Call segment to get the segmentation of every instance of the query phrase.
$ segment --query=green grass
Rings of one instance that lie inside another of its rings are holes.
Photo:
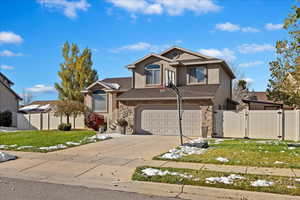
[[[74,142],[78,142],[84,138],[92,136],[97,133],[93,131],[76,131],[78,130],[70,131],[58,131],[52,130],[50,131],[24,131],[5,133],[0,133],[0,145],[16,145],[16,147],[9,147],[4,150],[18,150],[17,148],[21,146],[33,146],[33,148],[27,148],[20,151],[26,151],[49,152],[46,150],[40,150],[39,147],[46,147],[63,144],[69,147],[73,146],[64,144],[70,141]],[[81,144],[89,143],[87,141]]]
[[[133,180],[140,181],[158,182],[165,183],[187,185],[206,186],[211,187],[231,189],[247,190],[250,191],[265,192],[281,194],[295,195],[300,196],[300,183],[295,181],[295,178],[279,176],[263,175],[246,174],[242,174],[234,173],[243,177],[245,179],[234,180],[232,184],[226,184],[217,182],[213,182],[207,183],[205,179],[209,177],[226,177],[233,173],[230,173],[213,171],[199,170],[172,168],[166,168],[150,167],[153,168],[163,170],[167,170],[170,172],[177,172],[185,174],[192,175],[192,178],[183,178],[179,176],[170,175],[160,176],[152,176],[150,177],[143,174],[142,170],[150,166],[141,166],[143,167],[138,167],[132,177]],[[263,180],[274,182],[274,184],[270,186],[266,187],[255,187],[251,185],[252,181]],[[288,186],[294,187],[289,189]]]
[[[266,140],[256,140],[237,139],[233,140],[225,140],[219,144],[214,144],[214,142],[211,142],[210,147],[206,153],[199,155],[190,155],[171,161],[189,162],[204,163],[221,164],[232,165],[253,166],[264,167],[287,168],[300,168],[300,146],[295,149],[288,149],[287,142],[271,140],[267,140],[271,143],[265,144],[258,142],[260,141],[268,141]],[[229,162],[225,163],[221,163],[215,159],[219,157],[223,157],[229,159]],[[158,156],[153,158],[159,160],[167,160]],[[275,164],[276,161],[283,162],[283,164]]]

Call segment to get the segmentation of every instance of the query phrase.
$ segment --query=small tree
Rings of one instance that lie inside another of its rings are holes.
[[[270,77],[267,92],[268,90],[268,97],[275,101],[281,101],[285,104],[296,108],[300,108],[300,30],[299,32],[300,26],[299,22],[300,16],[300,10],[299,5],[293,7],[294,12],[288,16],[285,21],[284,28],[289,31],[289,39],[287,40],[277,41],[276,46],[277,60],[270,62],[271,79]]]
[[[58,73],[61,80],[61,83],[55,83],[55,87],[59,94],[59,99],[64,101],[68,100],[69,101],[76,101],[84,103],[84,95],[80,92],[94,82],[98,80],[98,76],[96,71],[92,67],[92,62],[91,58],[92,54],[90,49],[85,48],[81,54],[77,44],[72,44],[70,48],[69,42],[66,42],[63,47],[63,51],[62,53],[65,60],[60,66],[62,67]]]
[[[232,96],[233,94],[232,99],[240,104],[238,105],[237,109],[239,110],[243,110],[245,107],[246,106],[244,102],[243,101],[244,99],[248,99],[251,96],[251,92],[249,92],[249,85],[246,80],[235,80],[233,86],[232,91],[233,89]]]
[[[67,101],[59,101],[55,103],[55,105],[54,112],[55,116],[66,116],[67,120],[67,124],[70,124],[70,117],[73,116],[75,121],[75,119],[78,115],[86,113],[88,110],[88,108],[83,104],[79,102],[71,101],[65,100]]]

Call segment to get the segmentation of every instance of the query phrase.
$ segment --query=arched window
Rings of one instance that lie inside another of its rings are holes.
[[[146,84],[149,85],[158,85],[160,84],[160,80],[161,74],[160,65],[148,65],[145,67],[146,73]]]

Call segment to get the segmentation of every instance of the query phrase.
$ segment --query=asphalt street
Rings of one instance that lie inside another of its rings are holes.
[[[96,189],[78,186],[65,185],[40,182],[29,181],[25,180],[0,177],[0,200],[174,200],[179,198],[171,198],[154,196],[150,196],[141,194],[126,192],[116,191],[104,189]]]

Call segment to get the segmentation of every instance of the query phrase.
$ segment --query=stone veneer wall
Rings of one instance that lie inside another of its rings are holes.
[[[162,100],[150,101],[143,100],[145,101],[121,101],[119,104],[119,118],[123,118],[127,120],[128,124],[127,132],[130,134],[134,133],[135,127],[135,108],[140,105],[145,105],[149,104],[154,105],[176,105],[176,101],[168,100]],[[183,103],[185,105],[199,105],[200,109],[202,112],[202,127],[207,127],[207,136],[209,137],[213,136],[213,107],[211,102],[206,100],[184,100]]]

